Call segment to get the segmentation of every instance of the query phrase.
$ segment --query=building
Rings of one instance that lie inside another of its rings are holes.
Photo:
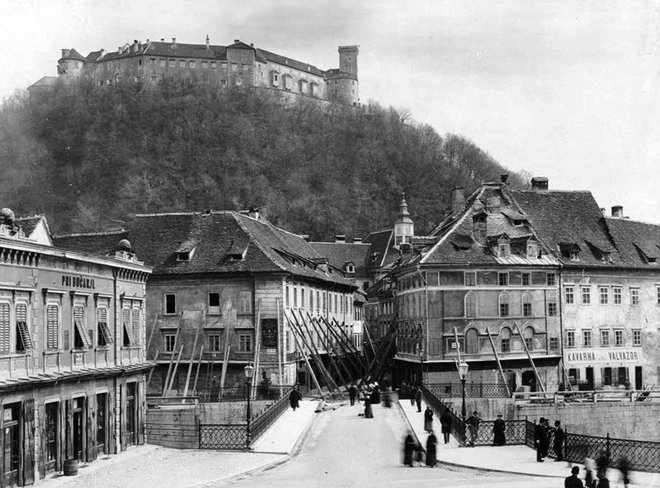
[[[311,348],[328,364],[329,354],[341,336],[353,343],[361,343],[361,305],[354,300],[355,285],[310,246],[304,238],[275,227],[256,212],[210,211],[203,213],[175,213],[138,215],[127,223],[127,229],[112,233],[63,236],[56,240],[69,248],[107,252],[118,238],[129,238],[135,248],[154,269],[147,285],[148,356],[158,363],[149,386],[150,393],[185,396],[211,388],[241,385],[245,381],[243,369],[249,362],[255,365],[255,380],[274,384],[314,386],[307,365]]]
[[[623,208],[614,206],[608,218],[588,191],[550,191],[546,178],[535,178],[532,182],[532,191],[512,191],[520,206],[534,224],[544,242],[553,249],[561,264],[560,286],[562,290],[561,311],[563,326],[563,347],[566,372],[565,382],[575,388],[590,390],[615,387],[640,390],[659,383],[660,355],[658,351],[660,324],[660,272],[657,261],[660,250],[660,226],[630,220],[623,216]]]
[[[127,250],[127,243],[114,242],[118,251],[101,257],[54,247],[45,218],[40,216],[16,220],[9,209],[1,209],[0,216],[0,394],[3,412],[0,440],[4,454],[1,459],[2,486],[28,486],[49,474],[62,471],[66,461],[91,462],[100,455],[117,453],[132,445],[144,443],[145,376],[153,365],[146,360],[145,339],[145,282],[151,270]]]
[[[339,68],[324,70],[308,63],[298,61],[236,40],[228,46],[211,45],[208,35],[204,44],[187,44],[178,42],[173,37],[171,42],[147,40],[143,43],[138,41],[118,47],[117,51],[107,52],[102,49],[83,56],[74,49],[62,49],[62,55],[58,62],[58,77],[44,77],[29,88],[30,93],[38,95],[52,87],[57,78],[65,81],[86,77],[98,85],[110,85],[125,81],[154,83],[165,77],[212,80],[225,87],[237,86],[266,88],[319,99],[355,105],[359,103],[358,58],[359,46],[339,46]]]

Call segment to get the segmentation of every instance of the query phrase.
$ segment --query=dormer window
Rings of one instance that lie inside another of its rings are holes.
[[[177,252],[177,260],[180,261],[190,261],[192,256],[192,251],[185,251],[183,252]]]
[[[175,252],[177,257],[177,261],[181,261],[186,262],[191,260],[195,252],[197,244],[194,240],[185,240],[179,247]]]
[[[602,261],[606,263],[610,263],[612,262],[611,257],[611,253],[609,252],[602,252],[601,259]]]
[[[570,260],[575,262],[579,261],[579,250],[575,249],[574,249],[570,251],[569,256]]]
[[[509,257],[510,253],[510,244],[507,242],[499,242],[498,245],[497,251],[498,257],[504,258]]]
[[[354,274],[355,272],[355,267],[354,263],[350,262],[348,262],[344,264],[344,272],[347,274]]]
[[[538,257],[538,246],[536,242],[534,241],[528,241],[527,244],[527,257],[533,259]]]

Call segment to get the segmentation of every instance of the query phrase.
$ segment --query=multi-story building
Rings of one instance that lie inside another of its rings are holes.
[[[0,459],[3,486],[27,486],[51,473],[62,471],[66,461],[90,462],[100,455],[115,453],[144,441],[145,376],[153,364],[146,359],[145,343],[145,282],[151,270],[136,259],[127,242],[114,242],[117,251],[99,257],[54,247],[44,217],[14,219],[11,210],[2,209],[0,219],[0,395],[3,411],[0,441],[4,454]]]
[[[155,82],[164,77],[212,80],[225,87],[238,86],[266,88],[331,101],[356,105],[359,101],[359,91],[357,58],[359,51],[358,46],[339,46],[339,68],[323,70],[311,64],[302,62],[236,40],[229,46],[211,45],[207,35],[206,44],[188,44],[177,42],[174,37],[171,42],[137,41],[119,47],[115,52],[95,51],[83,56],[74,49],[62,49],[62,55],[58,62],[58,77],[62,80],[71,80],[86,77],[98,85],[110,85],[125,81]],[[30,93],[44,92],[54,85],[57,77],[48,76],[41,79],[29,88]]]
[[[192,394],[193,390],[209,386],[234,386],[245,382],[243,368],[249,363],[254,363],[256,380],[268,379],[272,384],[301,384],[313,386],[304,359],[312,345],[327,362],[328,342],[334,343],[327,328],[353,342],[360,342],[361,331],[354,301],[355,285],[310,246],[304,238],[275,227],[255,212],[214,211],[203,213],[177,213],[138,215],[127,224],[127,229],[112,233],[66,236],[56,239],[60,244],[76,249],[99,250],[110,249],[117,238],[128,238],[145,262],[155,268],[147,284],[148,355],[158,363],[148,389],[155,394]]]

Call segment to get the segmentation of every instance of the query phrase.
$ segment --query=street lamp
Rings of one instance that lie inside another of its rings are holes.
[[[459,376],[461,381],[462,387],[462,409],[461,411],[462,419],[465,420],[466,414],[465,391],[466,378],[468,371],[469,367],[468,362],[462,361],[457,365]]]
[[[246,449],[250,449],[251,439],[250,425],[251,419],[251,404],[250,406],[251,396],[252,377],[254,370],[254,368],[250,362],[244,368],[244,372],[246,377],[247,387],[247,398],[246,421]]]

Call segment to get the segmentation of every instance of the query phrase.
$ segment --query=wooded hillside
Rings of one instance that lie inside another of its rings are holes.
[[[11,207],[17,215],[45,213],[54,232],[80,232],[120,226],[123,217],[137,213],[259,208],[272,222],[294,232],[310,234],[313,239],[330,239],[337,233],[358,236],[391,226],[403,190],[418,232],[426,232],[440,220],[449,203],[450,190],[457,185],[470,190],[483,181],[497,180],[506,170],[469,140],[451,133],[442,138],[428,125],[418,124],[396,110],[371,104],[358,108],[324,104],[301,98],[293,100],[262,91],[246,90],[223,91],[214,85],[168,80],[154,87],[131,83],[100,88],[85,82],[57,87],[50,97],[30,101],[26,95],[6,100],[0,112],[0,207]],[[512,174],[508,183],[516,188],[524,185],[521,176]]]

